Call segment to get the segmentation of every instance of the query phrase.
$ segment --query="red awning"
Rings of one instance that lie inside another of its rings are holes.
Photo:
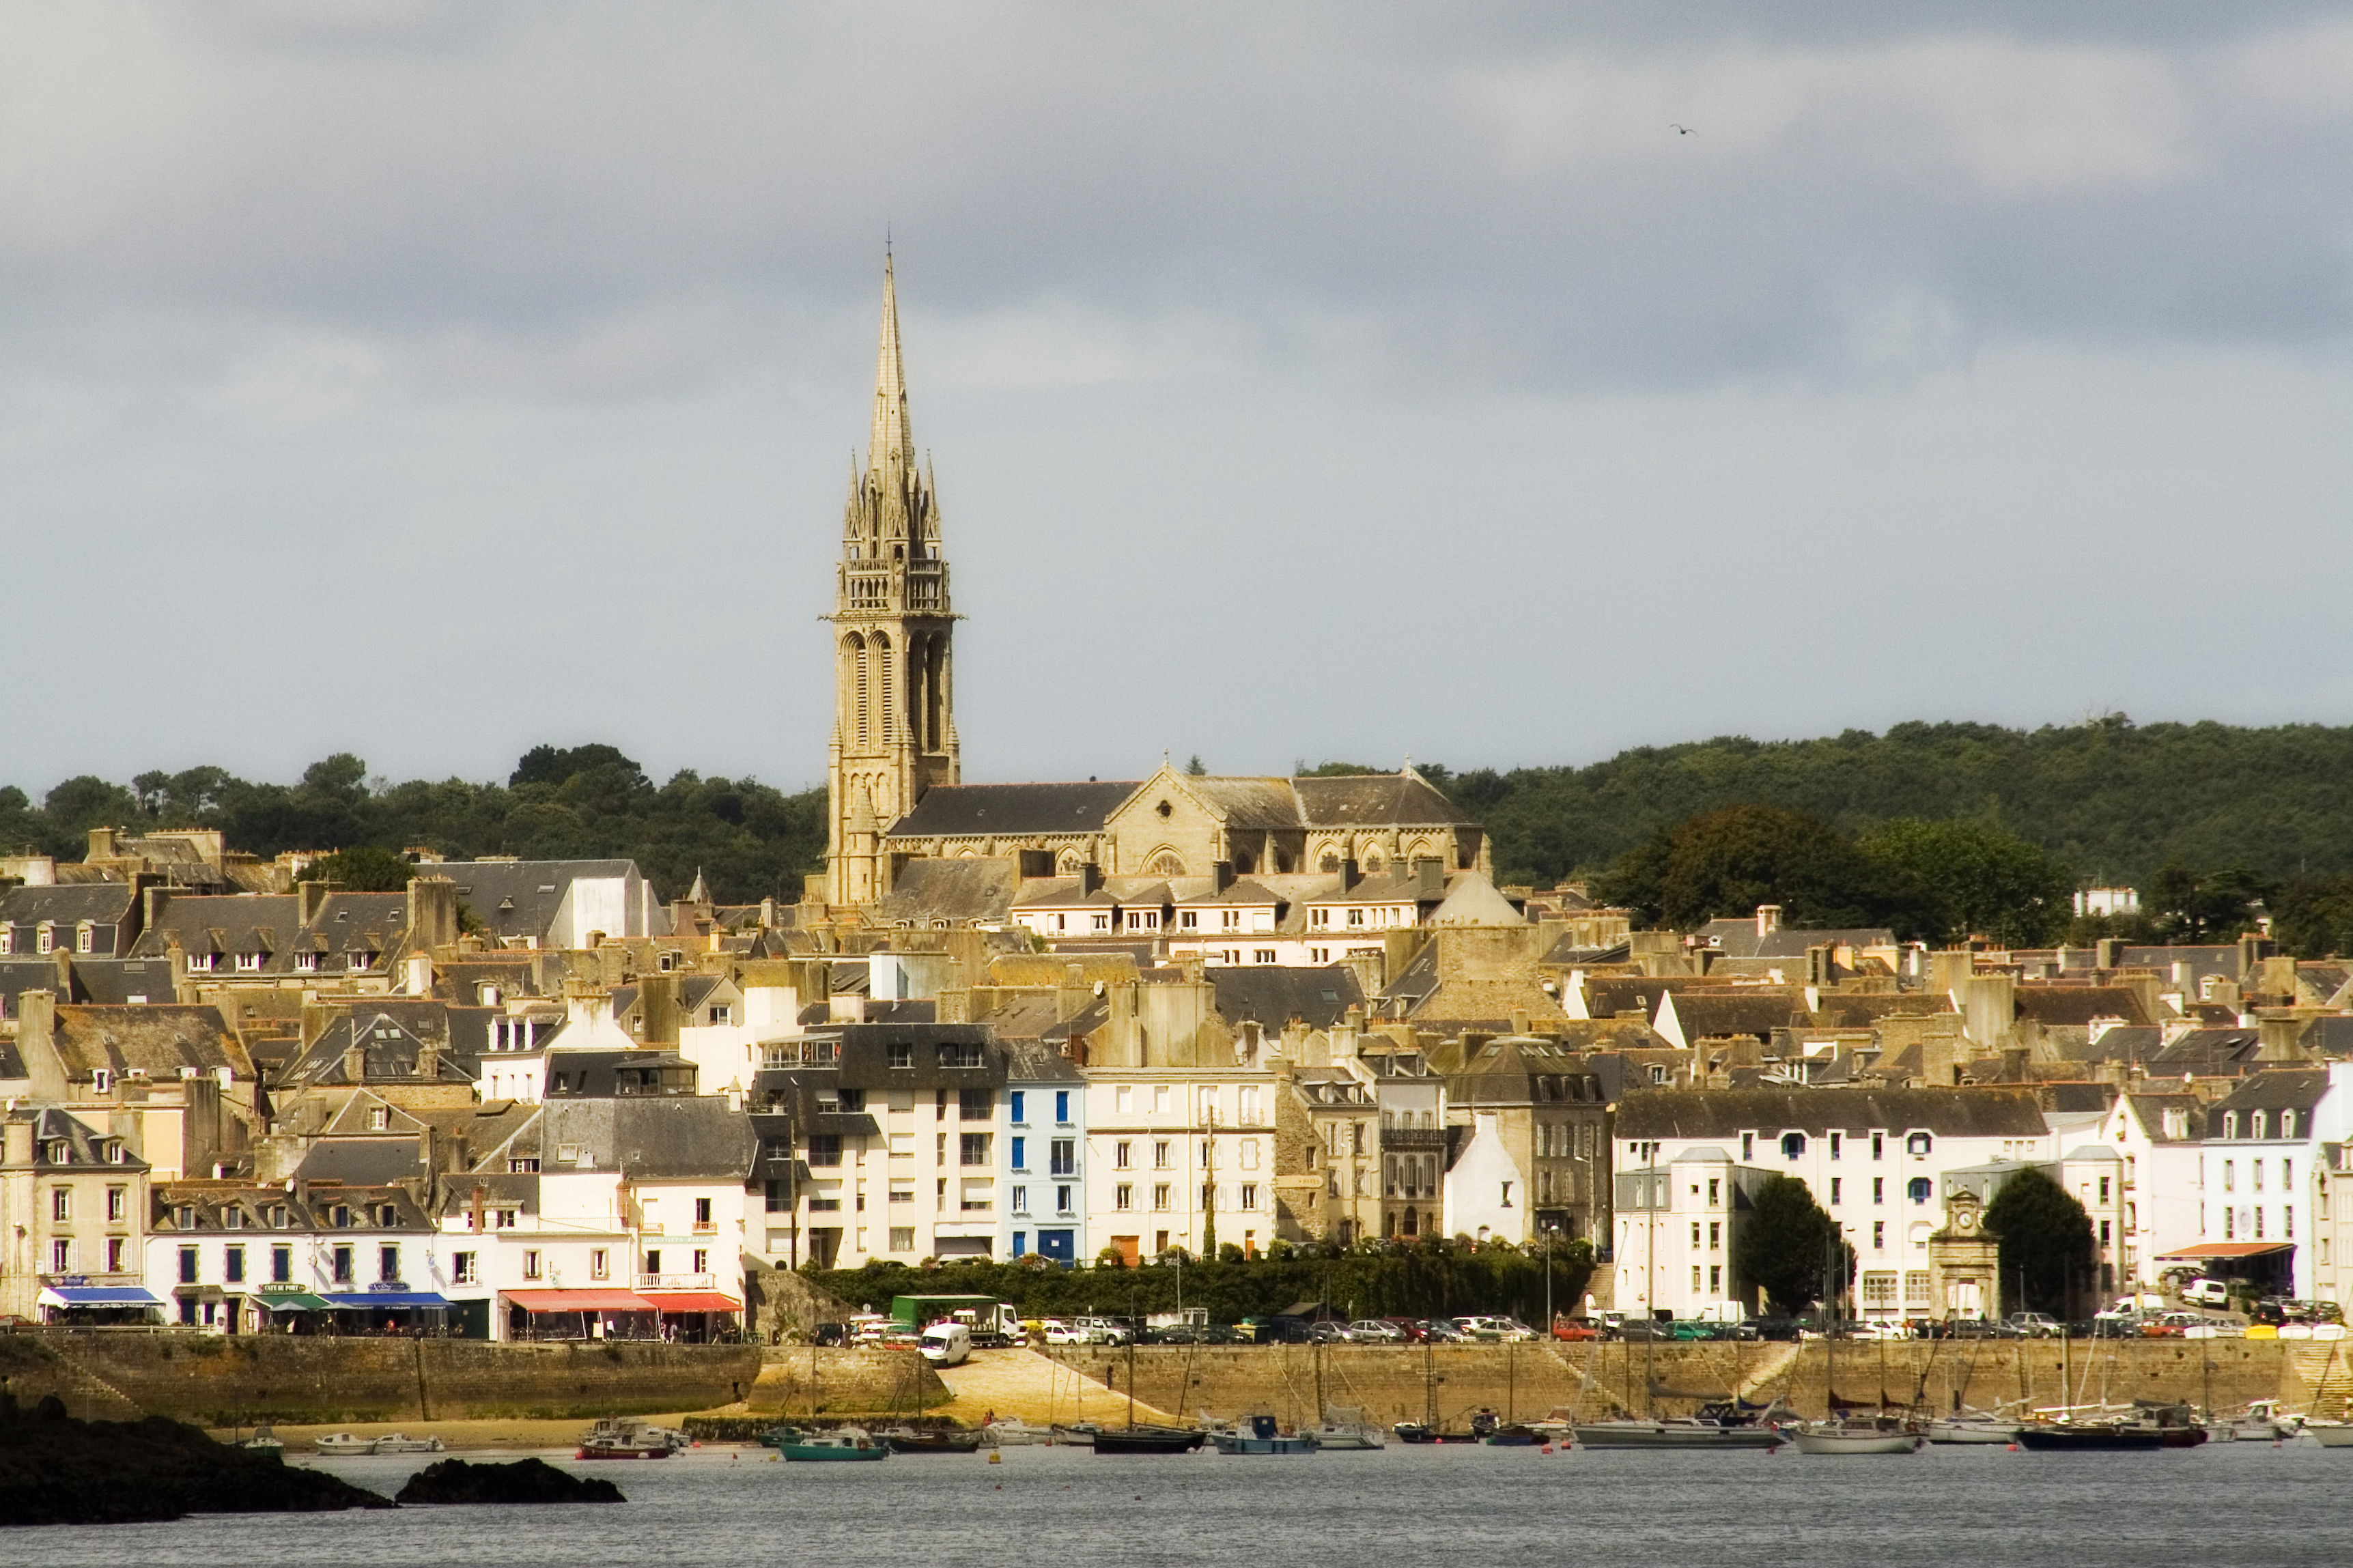
[[[665,1313],[681,1312],[738,1312],[743,1310],[740,1302],[723,1294],[712,1292],[685,1291],[681,1292],[649,1292],[644,1299],[658,1310]]]
[[[2214,1258],[2244,1258],[2292,1251],[2294,1244],[2284,1242],[2233,1241],[2203,1244],[2159,1255],[2158,1261],[2192,1261]]]
[[[502,1292],[508,1301],[531,1312],[570,1312],[600,1311],[640,1312],[659,1310],[651,1300],[630,1291],[617,1289],[527,1289]]]

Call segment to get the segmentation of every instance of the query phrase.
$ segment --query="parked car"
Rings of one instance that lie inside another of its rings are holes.
[[[819,1322],[812,1329],[811,1339],[813,1343],[821,1346],[841,1346],[847,1342],[848,1326],[840,1322]]]
[[[1064,1320],[1050,1318],[1042,1321],[1040,1327],[1044,1342],[1049,1345],[1082,1345],[1091,1342],[1087,1331],[1082,1325]]]
[[[1551,1331],[1555,1340],[1572,1342],[1599,1340],[1602,1336],[1601,1329],[1587,1320],[1569,1318],[1556,1318]]]
[[[1654,1342],[1672,1341],[1674,1337],[1673,1325],[1645,1318],[1630,1318],[1617,1327],[1616,1337],[1621,1341],[1633,1342],[1650,1341]]]
[[[2227,1307],[2232,1300],[2229,1285],[2224,1281],[2207,1277],[2197,1277],[2185,1281],[2179,1291],[2184,1301],[2199,1306],[2219,1308]]]
[[[1362,1343],[1400,1343],[1405,1342],[1406,1335],[1393,1324],[1385,1320],[1356,1320],[1347,1325],[1347,1334],[1351,1341]]]
[[[1861,1321],[1843,1325],[1842,1337],[1862,1342],[1894,1342],[1907,1340],[1912,1337],[1909,1326],[1900,1321]]]
[[[1306,1327],[1308,1342],[1331,1344],[1350,1342],[1352,1337],[1345,1324],[1328,1321],[1314,1322]]]
[[[2002,1320],[1958,1318],[1951,1321],[1948,1330],[1952,1338],[1968,1340],[2015,1339],[2024,1337],[2017,1326]]]
[[[2048,1315],[2041,1312],[2022,1311],[2011,1313],[2006,1321],[2017,1328],[2022,1337],[2034,1338],[2056,1337],[2061,1331],[2059,1324]]]
[[[1423,1320],[1419,1324],[1422,1338],[1428,1342],[1444,1343],[1462,1342],[1470,1337],[1449,1320]]]
[[[1454,1325],[1468,1338],[1484,1341],[1525,1341],[1536,1338],[1532,1329],[1512,1318],[1483,1315],[1472,1315],[1453,1319]]]
[[[1420,1342],[1429,1337],[1421,1321],[1404,1317],[1392,1317],[1381,1320],[1398,1330],[1402,1340],[1408,1342]]]
[[[1800,1326],[1796,1319],[1784,1317],[1762,1317],[1746,1320],[1739,1326],[1748,1331],[1744,1337],[1764,1341],[1790,1342],[1798,1340]]]

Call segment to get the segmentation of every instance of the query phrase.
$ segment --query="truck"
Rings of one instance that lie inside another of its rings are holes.
[[[955,1322],[965,1328],[973,1348],[995,1348],[1026,1342],[1017,1307],[982,1295],[905,1295],[892,1298],[890,1316],[911,1334],[940,1322]]]

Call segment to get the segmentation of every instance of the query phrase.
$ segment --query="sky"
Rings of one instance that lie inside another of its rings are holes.
[[[0,1],[0,779],[37,794],[63,777],[214,764],[268,779],[349,750],[382,776],[501,778],[533,744],[617,743],[659,779],[682,767],[797,788],[822,780],[832,691],[825,628],[849,470],[867,431],[884,237],[895,253],[915,437],[934,460],[957,610],[957,723],[970,780],[1140,776],[1167,752],[1235,773],[1321,762],[1559,764],[1724,732],[1774,739],[1926,720],[2353,721],[2353,4],[1748,1],[1677,5],[519,5],[489,0],[219,0],[174,5]]]

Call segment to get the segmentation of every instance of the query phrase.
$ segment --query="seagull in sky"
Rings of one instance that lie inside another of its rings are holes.
[[[1693,133],[1691,128],[1678,124],[1671,124],[1671,128],[1680,134],[1686,135]]]

